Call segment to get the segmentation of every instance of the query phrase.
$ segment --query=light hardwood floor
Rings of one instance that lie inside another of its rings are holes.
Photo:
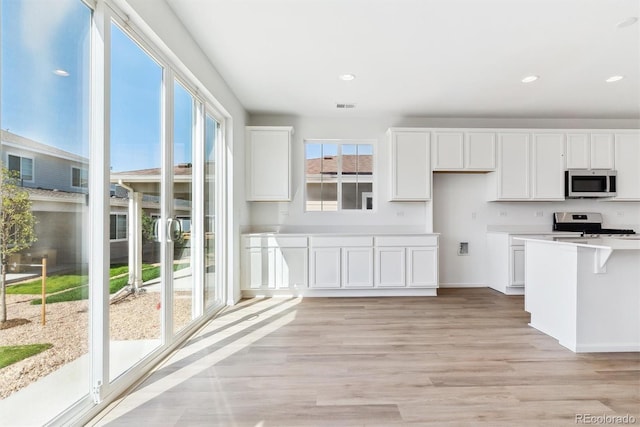
[[[575,354],[559,345],[557,341],[528,326],[529,315],[523,310],[523,298],[484,289],[440,289],[438,297],[263,299],[245,300],[213,321],[134,391],[94,424],[114,426],[285,426],[506,425],[576,425],[577,414],[633,416],[640,426],[640,353]]]

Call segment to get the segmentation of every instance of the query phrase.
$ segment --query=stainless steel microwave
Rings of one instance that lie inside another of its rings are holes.
[[[570,198],[584,198],[611,197],[616,195],[616,180],[617,172],[614,170],[583,169],[585,170],[569,170],[565,171],[565,197]]]

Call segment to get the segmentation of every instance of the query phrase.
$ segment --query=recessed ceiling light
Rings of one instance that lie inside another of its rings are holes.
[[[616,76],[612,76],[606,79],[606,82],[609,83],[616,82],[621,80],[625,77],[621,75],[614,75]]]
[[[69,72],[63,69],[56,69],[52,72],[58,76],[67,77],[70,75]]]
[[[524,83],[530,83],[535,81],[539,79],[539,76],[535,75],[525,76],[521,81]]]
[[[621,29],[632,25],[638,22],[638,17],[630,17],[616,24],[617,29]]]
[[[350,81],[354,80],[356,76],[353,74],[343,74],[339,76],[339,79],[345,81]]]

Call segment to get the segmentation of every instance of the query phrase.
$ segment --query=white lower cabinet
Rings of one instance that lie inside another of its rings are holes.
[[[375,285],[378,287],[405,287],[406,283],[405,279],[406,263],[405,248],[401,247],[379,247],[375,249],[376,256],[375,257]]]
[[[280,238],[260,236],[252,236],[244,239],[244,255],[241,262],[245,264],[242,269],[242,290],[268,290],[303,289],[307,287],[308,281],[308,253],[306,237],[288,237]]]
[[[338,247],[326,248],[322,247],[320,248],[312,248],[310,252],[311,259],[310,266],[310,288],[341,288],[341,249]]]
[[[408,274],[407,287],[437,287],[438,283],[437,267],[438,263],[437,256],[437,249],[430,247],[411,247],[407,249],[407,272]]]
[[[410,288],[438,288],[438,236],[429,235],[423,236],[384,236],[376,237],[376,268],[375,281],[376,287],[383,288],[405,287]]]
[[[402,288],[408,290],[413,288],[416,295],[435,295],[435,290],[438,286],[438,235],[330,236],[278,237],[278,235],[245,235],[243,239],[245,248],[242,260],[242,280],[241,289],[248,294],[264,291],[274,291],[291,290],[314,295],[322,295],[322,290],[351,291],[349,295],[376,295],[377,288],[380,295],[402,295],[397,293],[389,293]]]
[[[373,276],[373,247],[366,247],[364,248],[342,248],[342,283],[345,288],[364,288],[373,287],[374,283]]]

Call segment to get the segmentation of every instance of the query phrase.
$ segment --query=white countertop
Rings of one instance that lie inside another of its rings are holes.
[[[551,225],[487,225],[487,233],[493,233],[517,235],[556,235],[579,236],[583,233],[578,232],[553,231]]]
[[[640,238],[600,238],[588,239],[585,243],[581,243],[535,239],[534,239],[524,237],[515,239],[526,241],[533,241],[556,245],[567,245],[579,247],[584,247],[597,249],[618,250],[640,250]]]

